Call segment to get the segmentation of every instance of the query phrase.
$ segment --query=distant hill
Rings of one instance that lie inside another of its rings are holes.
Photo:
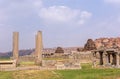
[[[22,56],[34,54],[35,50],[33,49],[29,49],[25,50],[20,50],[19,52],[19,56]],[[80,48],[82,47],[65,47],[67,48],[63,48],[66,53],[69,53],[71,51],[76,51],[78,49],[76,48]],[[45,48],[44,50],[43,48],[43,53],[54,53],[56,49],[57,48]],[[1,51],[0,56],[1,57],[12,57],[12,52],[8,52],[2,53]]]
[[[20,50],[19,52],[19,56],[30,55],[33,51],[34,53],[34,49],[30,50],[32,49],[28,50]],[[12,52],[6,52],[4,53],[0,53],[0,57],[12,57]]]
[[[6,52],[8,53],[0,53],[0,57],[10,57],[10,55],[11,57],[10,52]]]

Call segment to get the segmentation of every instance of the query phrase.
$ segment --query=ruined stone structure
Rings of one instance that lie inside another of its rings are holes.
[[[54,52],[57,53],[64,53],[64,49],[63,51],[62,47],[57,47],[56,51]]]
[[[120,66],[120,51],[117,49],[99,49],[94,51],[93,52],[93,67],[96,67],[97,65],[107,67],[114,67],[119,68]],[[99,64],[97,64],[97,53],[99,53],[99,58],[98,61],[99,59]]]
[[[16,60],[17,64],[19,64],[19,59],[18,61],[19,57],[19,33],[17,32],[13,32],[13,60]]]
[[[16,66],[16,60],[11,60],[7,61],[0,61],[0,71],[2,71],[6,69],[15,68]]]
[[[63,49],[62,48],[58,48],[58,52],[59,50],[58,55],[60,56],[55,56],[57,55],[50,57],[54,59],[50,60],[42,60],[42,67],[46,69],[55,69],[59,70],[64,69],[81,69],[80,60],[79,54],[75,53],[77,52],[68,54],[63,53]]]
[[[62,47],[57,47],[54,54],[56,56],[62,56],[64,53],[64,51]]]
[[[19,56],[18,58],[19,54],[18,51],[19,53],[19,33],[17,32],[13,32],[13,55],[12,60],[6,61],[0,61],[0,70],[9,69],[11,68],[15,68],[19,63]]]
[[[64,58],[61,60],[62,59],[58,60],[42,60],[43,50],[42,52],[43,47],[42,40],[42,32],[40,31],[38,31],[36,37],[36,44],[35,51],[34,55],[19,57],[19,33],[17,32],[13,32],[13,55],[12,60],[8,61],[0,61],[0,70],[12,70],[27,69],[25,68],[21,68],[16,66],[18,65],[20,61],[24,60],[27,61],[31,60],[32,61],[34,60],[36,65],[39,65],[37,66],[38,68],[36,69],[45,69],[43,68],[48,69],[53,69],[51,68],[56,69],[81,69],[81,67],[80,62],[78,57],[77,56],[79,55],[72,55],[71,58],[68,58],[64,59]],[[60,53],[64,54],[64,50],[63,49],[59,47],[56,53]],[[29,69],[34,69],[34,67],[30,68],[26,68]],[[67,55],[66,53],[65,55]]]
[[[35,64],[38,65],[42,65],[42,51],[43,47],[42,42],[42,32],[40,31],[39,30],[36,36],[36,42],[35,55]]]

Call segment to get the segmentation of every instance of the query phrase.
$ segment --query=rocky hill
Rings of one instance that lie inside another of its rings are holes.
[[[92,39],[88,39],[87,42],[84,47],[84,50],[89,50],[87,51],[92,50],[96,49],[96,46],[93,40]]]
[[[20,50],[19,52],[19,56],[30,55],[34,50],[35,49],[30,49],[28,50]],[[3,52],[5,53],[0,53],[0,57],[11,57],[12,56],[12,52]]]
[[[102,47],[111,48],[120,48],[120,37],[116,37],[118,38],[101,38],[94,40],[96,47],[99,48],[102,46]]]
[[[102,47],[109,48],[120,48],[120,37],[115,37],[117,38],[99,38],[94,40],[90,39],[89,38],[84,46],[84,50],[92,50],[97,49]]]

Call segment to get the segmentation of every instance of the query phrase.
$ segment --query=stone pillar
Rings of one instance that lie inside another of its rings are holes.
[[[116,65],[116,54],[114,53],[112,53],[113,60],[112,61],[112,65]]]
[[[117,54],[116,57],[117,63],[118,68],[119,66],[119,54]]]
[[[17,61],[16,63],[18,64],[19,51],[19,33],[17,32],[13,32],[13,59]]]
[[[110,61],[110,54],[108,52],[108,63],[112,63]]]
[[[99,52],[100,56],[100,65],[103,65],[103,52]]]
[[[98,52],[92,52],[92,57],[93,55],[92,60],[92,68],[96,68],[96,53]]]
[[[109,62],[108,58],[108,55],[109,54],[105,53],[106,63],[107,66]]]
[[[36,42],[35,55],[35,64],[38,65],[42,65],[42,51],[43,47],[42,40],[42,32],[40,31],[39,30],[36,36]]]

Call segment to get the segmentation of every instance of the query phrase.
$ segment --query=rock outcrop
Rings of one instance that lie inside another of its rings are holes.
[[[84,47],[84,50],[88,50],[86,51],[91,50],[97,49],[96,48],[96,46],[93,40],[92,39],[88,39],[87,42]]]
[[[100,38],[95,40],[94,43],[95,41],[96,48],[100,48],[101,46],[107,48],[120,48],[120,37],[116,37],[118,38]]]

